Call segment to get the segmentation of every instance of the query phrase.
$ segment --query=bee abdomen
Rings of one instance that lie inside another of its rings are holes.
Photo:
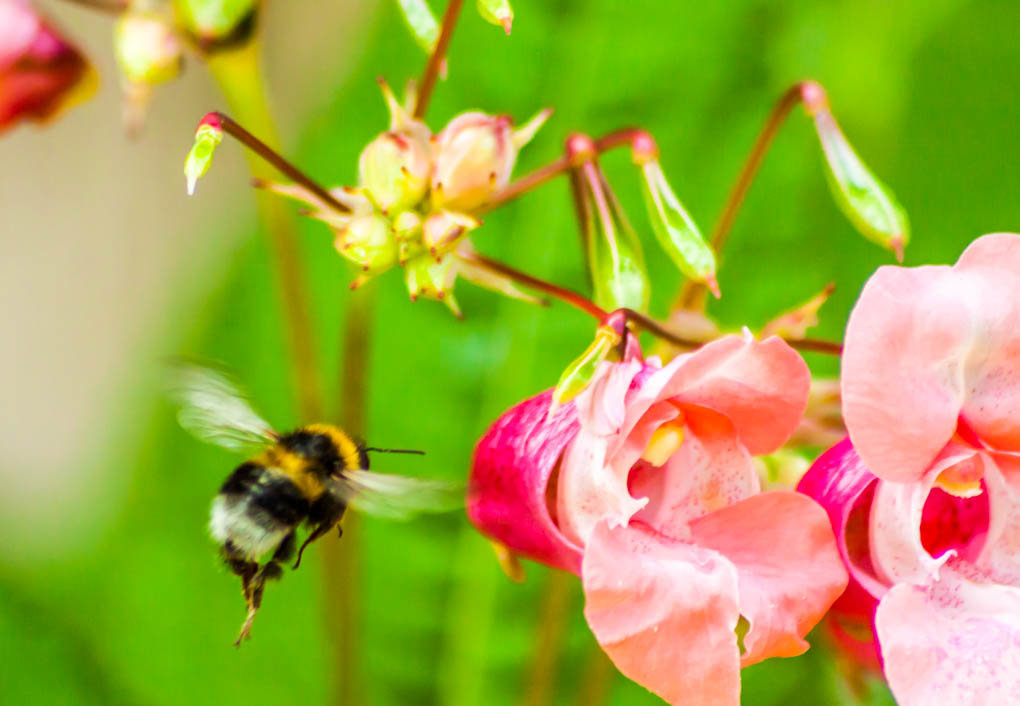
[[[225,546],[229,543],[234,551],[253,560],[273,551],[294,528],[308,516],[309,503],[289,477],[252,461],[241,465],[228,477],[213,502],[210,530],[215,540]]]

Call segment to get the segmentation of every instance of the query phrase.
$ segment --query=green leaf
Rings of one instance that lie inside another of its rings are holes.
[[[439,35],[439,26],[436,18],[425,0],[397,0],[404,18],[416,41],[426,53],[432,53]]]
[[[716,278],[716,259],[713,250],[705,240],[695,223],[674,193],[666,180],[659,163],[653,159],[642,164],[643,179],[642,184],[647,208],[654,232],[661,246],[684,275],[707,286],[718,298],[719,294]]]

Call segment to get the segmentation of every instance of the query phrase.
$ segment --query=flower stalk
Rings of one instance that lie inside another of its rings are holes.
[[[464,0],[449,0],[441,24],[438,38],[435,47],[430,55],[421,79],[413,113],[414,118],[424,118],[453,34]]]

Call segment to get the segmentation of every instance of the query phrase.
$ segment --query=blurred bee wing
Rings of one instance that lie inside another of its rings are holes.
[[[271,426],[254,411],[243,392],[225,373],[190,363],[179,362],[172,366],[169,396],[179,405],[178,420],[181,426],[199,439],[235,451],[241,451],[275,441],[278,436]]]
[[[344,470],[334,483],[334,489],[352,509],[377,517],[402,520],[423,513],[445,512],[464,506],[464,488],[459,484],[438,480],[420,479],[361,470]]]

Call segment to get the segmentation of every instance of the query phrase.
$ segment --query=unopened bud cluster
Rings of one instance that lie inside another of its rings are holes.
[[[482,223],[471,213],[482,207],[509,184],[519,148],[528,142],[549,114],[545,111],[516,131],[510,118],[471,111],[456,117],[434,137],[425,123],[412,117],[384,83],[382,89],[391,114],[389,129],[376,137],[363,150],[359,159],[359,185],[354,194],[364,203],[342,224],[333,223],[337,231],[335,243],[339,253],[362,268],[362,273],[353,286],[398,264],[406,268],[406,284],[413,300],[420,296],[442,300],[457,312],[451,291],[459,270],[455,253],[468,234]]]

